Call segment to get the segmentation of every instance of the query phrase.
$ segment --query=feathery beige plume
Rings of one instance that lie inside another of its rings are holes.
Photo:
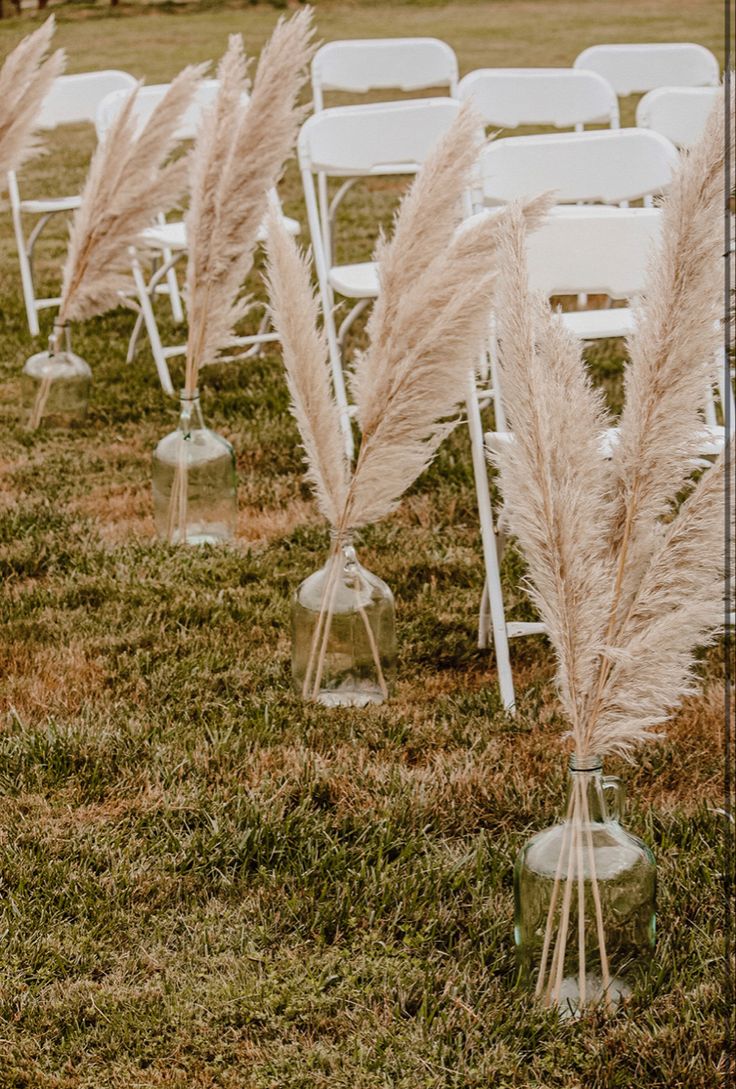
[[[55,30],[55,18],[52,14],[37,30],[25,37],[6,58],[0,70],[0,179],[4,179],[6,173],[16,170],[42,150],[34,129],[41,107],[55,79],[63,72],[65,65],[65,53],[61,48],[45,59]]]
[[[661,242],[650,264],[645,292],[636,310],[636,330],[628,345],[630,360],[625,376],[625,405],[620,423],[620,438],[611,461],[616,484],[616,507],[612,523],[612,546],[620,561],[621,581],[620,608],[625,608],[633,592],[639,567],[656,542],[655,523],[670,507],[673,499],[691,474],[692,457],[697,453],[702,408],[707,390],[713,384],[721,335],[719,318],[722,314],[723,270],[722,260],[725,201],[725,97],[722,93],[716,100],[701,140],[684,156],[662,208]]]
[[[220,91],[213,107],[202,119],[194,148],[190,207],[186,220],[189,251],[187,277],[189,325],[185,385],[191,391],[196,385],[200,367],[215,360],[219,351],[232,343],[233,329],[248,309],[249,301],[238,297],[252,262],[254,246],[267,210],[268,193],[277,183],[294,142],[303,111],[296,105],[313,51],[311,8],[286,21],[280,20],[260,57],[250,99],[246,104],[247,81],[242,36],[233,34],[219,68]]]
[[[313,487],[320,511],[332,526],[337,525],[344,507],[349,477],[349,466],[345,455],[338,408],[333,395],[325,335],[317,323],[319,302],[311,286],[308,261],[286,230],[278,212],[272,208],[268,222],[267,244],[268,265],[266,278],[274,327],[278,330],[282,348],[288,387],[292,398],[291,408],[301,434],[307,467],[306,478]]]
[[[207,66],[201,65],[188,67],[175,78],[166,94],[141,128],[134,112],[138,88],[131,92],[94,154],[82,195],[81,205],[74,216],[64,271],[58,323],[85,319],[118,305],[120,293],[128,288],[130,271],[127,251],[142,230],[150,225],[157,213],[168,210],[178,202],[186,188],[188,165],[185,157],[166,162],[177,143],[176,131]]]
[[[723,204],[723,102],[721,98],[699,143],[679,166],[663,207],[664,227],[657,252],[653,255],[626,375],[626,405],[612,459],[603,459],[598,444],[607,422],[599,396],[590,388],[578,343],[565,333],[545,302],[531,300],[526,283],[523,232],[517,220],[502,251],[505,281],[498,310],[501,384],[515,441],[500,445],[493,456],[500,469],[506,519],[518,537],[528,565],[532,593],[556,651],[560,695],[579,755],[617,753],[628,755],[635,744],[647,739],[690,688],[693,649],[709,640],[723,621],[723,511],[724,459],[706,473],[689,500],[666,523],[691,475],[703,425],[700,413],[718,344],[719,261]]]
[[[497,301],[500,384],[515,441],[501,445],[493,457],[499,468],[506,520],[525,554],[532,580],[527,587],[547,628],[557,654],[559,690],[563,707],[574,729],[580,725],[581,709],[594,681],[602,649],[601,617],[607,617],[611,594],[610,565],[606,547],[610,471],[599,450],[600,437],[608,423],[600,393],[593,388],[582,360],[580,342],[568,332],[542,296],[532,296],[528,284],[524,222],[519,206],[510,205],[497,260],[505,271]]]
[[[399,211],[395,239],[383,247],[383,259],[391,270],[391,281],[400,294],[392,307],[385,306],[371,330],[373,339],[367,351],[358,358],[353,386],[363,429],[360,448],[345,513],[345,524],[354,529],[384,517],[394,509],[404,492],[429,465],[442,441],[458,422],[457,409],[465,399],[468,373],[474,369],[489,329],[489,318],[495,285],[496,249],[505,212],[470,220],[452,234],[441,250],[416,264],[425,266],[413,282],[400,282],[403,244],[411,247],[412,234],[404,229],[404,208],[412,220],[416,215],[416,203],[408,199]],[[476,127],[468,124],[466,113],[456,122],[463,141],[445,140],[441,146],[444,155],[472,163],[470,149],[476,147]],[[532,228],[541,220],[550,202],[544,196],[526,205],[521,212]],[[434,156],[425,167],[432,176],[441,176],[446,164]],[[451,197],[451,193],[444,215],[449,221],[456,214]],[[426,192],[428,187],[421,170],[415,184]]]
[[[723,623],[725,614],[724,559],[726,488],[726,456],[734,463],[734,443],[732,439],[729,452],[720,454],[713,468],[707,469],[671,524],[665,527],[643,571],[633,599],[617,635],[616,646],[609,651],[613,661],[604,683],[595,719],[591,723],[587,744],[591,752],[612,751],[628,757],[633,747],[652,736],[651,730],[666,720],[684,696],[695,691],[692,647],[710,644]],[[734,509],[733,470],[727,475],[732,491],[730,509]]]
[[[458,229],[461,197],[468,186],[478,144],[479,125],[470,110],[463,110],[449,133],[421,168],[395,219],[393,239],[379,243],[381,294],[369,324],[370,346],[359,358],[354,381],[359,420],[364,426],[356,465],[351,477],[341,447],[338,411],[329,385],[324,335],[316,331],[317,304],[308,282],[306,265],[279,231],[268,245],[270,264],[271,307],[276,329],[282,342],[293,409],[299,427],[320,509],[341,534],[382,518],[394,509],[404,492],[431,462],[441,442],[457,423],[457,408],[465,398],[468,373],[473,370],[486,337],[495,275],[494,256],[505,212],[477,218]],[[520,213],[535,227],[550,206],[548,197],[529,202]],[[381,299],[389,282],[400,295],[389,304]],[[433,229],[420,225],[433,218]]]
[[[367,333],[372,346],[371,365],[357,365],[351,384],[359,424],[363,431],[370,429],[371,421],[366,415],[368,406],[381,399],[378,391],[391,371],[391,355],[378,349],[393,328],[397,310],[405,293],[414,289],[428,267],[448,246],[463,215],[462,199],[468,188],[470,176],[484,138],[481,119],[470,103],[465,103],[461,109],[455,122],[441,138],[426,160],[397,210],[390,241],[381,234],[375,248],[374,259],[378,264],[381,290],[367,322]]]

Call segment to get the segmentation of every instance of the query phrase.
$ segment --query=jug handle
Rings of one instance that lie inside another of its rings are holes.
[[[603,776],[602,784],[606,805],[608,818],[612,820],[619,821],[623,812],[625,800],[625,787],[623,781],[616,776]]]

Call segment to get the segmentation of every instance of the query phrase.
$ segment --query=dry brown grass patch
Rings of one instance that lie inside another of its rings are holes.
[[[14,642],[0,645],[1,702],[5,710],[14,710],[22,720],[38,721],[52,714],[74,715],[104,690],[107,679],[107,672],[99,660],[94,659],[80,642],[74,641],[63,647],[41,647],[26,643]]]

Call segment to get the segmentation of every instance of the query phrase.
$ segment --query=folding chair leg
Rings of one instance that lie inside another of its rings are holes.
[[[486,589],[490,610],[490,620],[501,696],[505,709],[514,711],[515,698],[498,558],[491,505],[481,417],[477,397],[474,375],[470,371],[468,379],[467,412],[480,525],[486,580]],[[483,635],[482,626],[479,630],[479,639]]]
[[[175,266],[172,262],[166,274],[166,279],[173,320],[176,324],[180,324],[184,319],[184,314]],[[166,248],[163,252],[164,263],[169,264],[172,260],[172,252]]]
[[[165,393],[174,397],[174,390],[170,374],[162,346],[150,298],[137,255],[135,249],[131,248],[130,253],[133,277],[138,297],[141,313],[151,347],[160,382]]]
[[[36,337],[40,332],[31,265],[26,248],[26,244],[19,212],[13,209],[13,221],[23,295],[29,329],[31,336]]]

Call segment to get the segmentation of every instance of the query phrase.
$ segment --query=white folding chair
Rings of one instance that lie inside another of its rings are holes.
[[[10,172],[7,178],[11,212],[19,263],[24,301],[30,333],[33,337],[39,334],[38,312],[43,309],[57,307],[60,301],[58,297],[37,298],[33,276],[33,251],[40,235],[54,215],[71,213],[79,207],[80,199],[79,195],[29,199],[22,199],[16,173]],[[98,104],[109,93],[116,90],[130,91],[136,84],[134,77],[126,72],[114,70],[102,70],[73,75],[60,76],[54,82],[41,108],[37,127],[43,129],[53,129],[61,125],[94,121]],[[36,223],[27,237],[24,228],[24,217],[35,217]]]
[[[374,262],[335,265],[331,258],[330,210],[318,198],[315,181],[332,178],[346,179],[413,174],[457,117],[461,107],[457,100],[448,98],[430,98],[409,101],[329,108],[308,118],[300,131],[297,148],[335,391],[348,452],[352,452],[352,437],[340,348],[352,323],[378,294],[378,275]],[[336,293],[356,303],[337,331],[334,309]]]
[[[608,81],[620,97],[642,93],[664,86],[714,86],[720,83],[720,73],[717,59],[707,48],[695,43],[639,43],[633,44],[607,44],[592,46],[582,51],[573,62],[573,68],[596,72]]]
[[[447,43],[434,38],[408,37],[402,38],[353,39],[328,42],[320,48],[312,59],[311,73],[314,111],[324,110],[324,92],[339,92],[364,95],[389,90],[397,90],[407,94],[431,89],[444,90],[451,98],[456,95],[458,84],[458,63],[455,53]],[[355,178],[343,179],[330,203],[327,178],[323,175],[318,178],[318,193],[323,216],[330,226],[330,238],[333,234],[339,205],[359,179]]]
[[[636,125],[660,133],[680,149],[687,149],[694,145],[700,137],[716,98],[722,93],[720,87],[663,87],[647,92],[638,102],[636,112]]]
[[[616,299],[634,300],[643,290],[649,257],[660,233],[660,212],[656,209],[560,207],[553,210],[545,223],[527,238],[527,253],[530,287],[548,296],[575,294],[582,290]],[[506,620],[485,453],[487,445],[509,440],[503,403],[503,393],[494,367],[494,396],[496,411],[496,430],[484,436],[478,396],[468,398],[469,423],[486,579],[479,617],[479,647],[488,646],[492,636],[503,703],[510,710],[516,702],[509,651],[509,639],[525,635],[544,633],[544,625],[532,622],[510,622]],[[588,311],[559,313],[559,319],[583,340],[623,336],[633,331],[632,311],[628,306]],[[723,447],[724,431],[710,418],[706,400],[701,453],[710,456]],[[617,435],[615,427],[601,439],[601,456],[609,456]],[[495,214],[490,210],[479,215]]]
[[[636,128],[625,129],[510,137],[493,141],[483,148],[480,158],[480,182],[483,205],[490,207],[549,190],[555,191],[558,203],[625,204],[644,197],[645,205],[666,189],[678,160],[678,153],[672,143],[658,133]]]
[[[132,276],[137,298],[138,313],[128,348],[127,361],[132,362],[140,334],[145,327],[161,385],[166,393],[173,396],[175,392],[168,366],[168,360],[186,353],[186,344],[163,345],[153,307],[156,294],[169,294],[174,322],[178,323],[184,319],[175,266],[187,253],[186,227],[183,220],[167,221],[161,216],[158,222],[142,232],[137,246],[130,250]],[[195,137],[202,111],[212,104],[219,90],[219,81],[213,79],[202,81],[175,134],[180,141],[190,140]],[[168,83],[140,88],[133,111],[142,127],[168,90]],[[99,105],[96,120],[98,138],[104,139],[106,133],[127,97],[127,92],[116,92],[107,96]],[[257,334],[235,338],[234,345],[249,349],[248,354],[262,345],[277,340],[276,333],[266,331],[267,321],[265,315]],[[152,272],[146,278],[142,258],[144,253],[153,256]],[[293,234],[299,233],[300,227],[297,221],[283,216],[285,226]],[[265,227],[259,230],[258,242],[265,240]],[[278,196],[272,192],[271,197],[278,203]],[[247,96],[242,103],[247,106]]]
[[[450,96],[455,96],[458,80],[458,63],[454,52],[446,42],[430,37],[408,37],[402,38],[353,39],[329,42],[319,48],[313,59],[311,69],[314,109],[320,112],[324,107],[324,92],[333,91],[366,94],[372,91],[394,89],[407,93],[434,88],[446,88]]]
[[[559,68],[489,68],[473,71],[463,77],[458,86],[458,96],[462,101],[471,100],[480,114],[486,126],[509,129],[524,126],[548,126],[561,129],[573,128],[581,132],[586,124],[599,124],[619,128],[618,97],[605,79],[595,73]]]

